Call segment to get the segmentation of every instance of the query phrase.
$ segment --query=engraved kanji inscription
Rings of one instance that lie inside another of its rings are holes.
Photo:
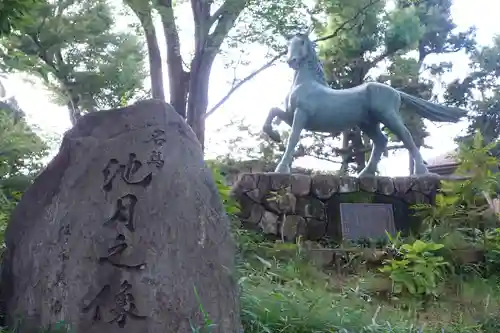
[[[86,313],[92,312],[92,322],[95,323],[103,321],[109,324],[116,323],[121,328],[125,327],[126,324],[129,319],[136,320],[144,320],[148,317],[139,314],[135,302],[135,298],[132,292],[132,285],[126,280],[118,286],[117,284],[113,287],[109,284],[105,285],[93,299],[89,302],[84,303],[82,311]]]
[[[124,182],[130,185],[139,185],[145,187],[151,183],[152,179],[152,173],[150,172],[145,176],[143,178],[134,180],[134,175],[142,168],[142,163],[136,158],[136,154],[130,153],[127,163],[125,164],[120,163],[117,159],[114,158],[110,159],[105,168],[103,169],[104,181],[103,189],[107,192],[111,191],[113,186],[113,182],[118,175],[119,175]]]
[[[118,268],[130,269],[137,270],[141,270],[146,267],[146,263],[141,256],[134,252],[132,253],[125,253],[125,251],[130,245],[127,241],[125,235],[121,234],[118,234],[113,243],[107,248],[106,253],[99,258],[99,263],[108,263]]]
[[[146,140],[145,143],[149,143],[149,142],[153,141],[155,145],[162,146],[166,141],[165,135],[165,131],[159,129],[155,129],[152,133],[150,139]]]
[[[93,311],[92,317],[92,321],[93,323],[98,322],[102,320],[102,310],[101,308],[104,304],[105,298],[109,297],[111,289],[110,285],[105,285],[99,292],[94,299],[87,304],[84,305],[83,309],[82,309],[84,313],[88,313],[89,311]]]
[[[150,157],[150,158],[147,162],[148,165],[153,164],[158,168],[162,168],[165,162],[164,161],[162,157],[162,152],[158,151],[152,151]]]
[[[110,219],[105,222],[103,226],[109,226],[115,222],[122,223],[126,226],[126,228],[132,232],[136,231],[135,230],[134,221],[134,215],[135,207],[137,203],[137,197],[132,194],[126,194],[118,199],[116,202],[116,206],[115,211]]]
[[[137,308],[135,304],[135,299],[131,291],[132,285],[126,280],[121,284],[119,292],[115,295],[114,300],[114,307],[110,311],[113,317],[108,323],[114,323],[116,322],[119,327],[122,328],[126,325],[128,319],[143,320],[147,318],[147,316],[143,316],[138,314]]]
[[[128,246],[126,242],[125,237],[123,234],[119,234],[115,239],[115,244],[109,247],[107,251],[107,255],[100,258],[101,261],[105,261],[116,255],[120,255]]]

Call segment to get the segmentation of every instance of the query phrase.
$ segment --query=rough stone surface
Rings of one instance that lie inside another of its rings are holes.
[[[256,211],[255,205],[261,206],[261,210],[257,213],[241,215],[245,225],[258,225],[264,233],[282,237],[288,240],[301,236],[311,240],[318,240],[324,237],[335,237],[341,229],[339,224],[332,225],[332,219],[327,212],[339,210],[339,207],[332,209],[331,205],[339,205],[337,196],[357,192],[378,197],[379,203],[402,202],[404,206],[420,203],[433,204],[440,182],[439,178],[435,176],[403,177],[392,178],[386,177],[368,177],[358,178],[320,174],[315,175],[260,173],[248,173],[240,175],[240,180],[233,185],[233,194],[240,203],[244,211]],[[405,214],[398,205],[395,210],[400,216]],[[286,216],[285,228],[280,228],[283,218],[280,216]]]
[[[194,134],[171,107],[160,101],[142,101],[130,107],[86,115],[65,135],[60,151],[27,192],[15,211],[6,233],[6,251],[2,269],[2,300],[6,313],[6,324],[12,327],[19,318],[19,331],[25,333],[40,332],[39,328],[63,321],[75,332],[100,333],[138,333],[191,332],[190,320],[195,327],[204,326],[195,289],[202,304],[215,324],[214,332],[240,332],[237,286],[233,274],[235,248],[230,236],[229,224],[209,170],[204,166],[202,151]],[[258,219],[265,213],[251,208],[249,218]]]
[[[304,233],[299,229],[299,226],[303,226],[305,224],[305,220],[303,217],[296,215],[287,215],[285,218],[285,222],[283,223],[281,233],[285,240],[293,241],[300,233]]]

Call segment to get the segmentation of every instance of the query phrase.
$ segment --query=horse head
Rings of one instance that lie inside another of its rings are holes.
[[[310,28],[307,33],[298,33],[294,35],[289,39],[287,57],[287,62],[290,67],[295,70],[299,68],[303,62],[307,60],[310,55],[315,52],[313,42],[309,38]]]

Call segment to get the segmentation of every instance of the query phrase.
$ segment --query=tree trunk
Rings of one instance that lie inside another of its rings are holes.
[[[148,4],[144,7],[137,7],[136,3],[129,1],[124,1],[132,10],[138,18],[140,22],[144,32],[147,46],[150,71],[150,75],[152,96],[155,99],[165,100],[165,97],[162,72],[162,61],[157,38],[156,30],[153,23],[151,9]]]
[[[363,151],[365,147],[359,127],[356,127],[342,132],[344,139],[342,149],[349,149],[349,142],[351,142],[350,146],[354,153],[354,155],[350,152],[347,156],[343,156],[342,166],[341,168],[347,167],[350,162],[354,162],[356,164],[355,171],[360,172],[366,165],[366,155]],[[349,85],[344,88],[350,88],[358,86],[362,84],[367,73],[370,68],[362,59],[363,54],[360,54],[358,61],[354,65],[352,71],[352,80]],[[356,149],[361,152],[357,154]]]
[[[69,115],[72,126],[75,126],[78,120],[81,116],[78,109],[76,105],[74,105],[72,101],[69,101],[67,104]]]
[[[352,141],[353,148],[355,152],[354,159],[356,163],[356,172],[359,173],[366,167],[366,155],[364,149],[365,147],[361,131],[357,126],[353,131],[352,136]]]
[[[158,10],[160,14],[164,32],[166,45],[168,78],[169,82],[170,103],[176,111],[181,117],[186,118],[186,107],[188,91],[188,87],[190,74],[183,69],[183,60],[181,54],[179,36],[174,14],[172,0],[160,0],[158,3]],[[194,72],[193,67],[189,71]],[[195,55],[197,52],[195,49]]]
[[[236,20],[247,4],[246,0],[225,0],[215,12],[211,15],[211,5],[214,1],[191,1],[195,28],[195,45],[194,56],[188,72],[183,69],[184,62],[181,53],[179,36],[174,13],[172,0],[157,0],[156,7],[160,14],[166,41],[170,103],[181,116],[185,118],[198,138],[202,147],[204,146],[205,115],[208,104],[208,89],[210,73],[214,59],[229,31],[234,25]]]
[[[342,160],[340,170],[342,174],[346,174],[348,173],[349,163],[351,158],[351,154],[347,152],[341,156]],[[342,150],[348,151],[349,147],[350,130],[347,130],[342,132]]]
[[[411,154],[408,150],[409,162],[409,174],[410,176],[414,174],[415,172],[415,168],[414,159],[413,159]]]
[[[215,53],[205,51],[195,56],[191,64],[191,73],[189,83],[189,93],[187,109],[187,121],[190,126],[198,138],[203,150],[204,146],[205,122],[205,115],[208,105],[208,93],[210,74],[214,59],[215,59]]]
[[[144,29],[147,45],[150,70],[150,76],[152,93],[152,97],[155,99],[165,100],[164,87],[163,83],[162,70],[162,62],[161,55],[158,44],[156,32],[154,26],[148,30]]]

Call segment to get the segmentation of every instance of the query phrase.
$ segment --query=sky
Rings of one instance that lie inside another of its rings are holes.
[[[218,111],[208,118],[206,126],[207,152],[208,157],[225,152],[225,147],[220,141],[226,137],[237,134],[231,130],[217,131],[232,117],[242,117],[256,128],[260,128],[270,108],[281,105],[291,83],[293,72],[285,63],[278,63],[241,87]],[[41,84],[26,80],[24,75],[14,75],[6,82],[8,95],[14,95],[28,117],[28,121],[50,135],[61,137],[71,126],[66,108],[51,103],[51,95]],[[477,37],[479,44],[488,45],[495,34],[500,34],[500,24],[498,24],[498,16],[500,5],[497,0],[454,0],[452,15],[458,30],[464,30],[473,25],[477,26]],[[465,127],[465,123],[451,124],[435,124],[426,121],[430,135],[425,141],[432,149],[421,149],[424,159],[447,153],[455,147],[453,140]],[[209,104],[214,105],[227,93],[234,73],[225,69],[222,59],[216,59],[211,76],[209,95]],[[380,164],[381,174],[391,176],[404,176],[408,174],[408,155],[405,150],[401,150],[382,160]],[[454,70],[444,76],[444,81],[450,81],[458,77],[463,78],[468,72],[468,60],[463,52],[451,55],[437,56],[428,59],[426,63],[439,62],[445,59],[454,63]],[[192,40],[191,18],[189,8],[184,8],[179,14],[179,25],[184,28],[181,32],[181,40],[184,44],[183,54],[189,54],[189,46],[184,42]],[[252,52],[252,58],[249,65],[238,69],[238,76],[243,77],[266,62],[264,57],[265,49],[254,48]],[[293,165],[324,170],[332,169],[333,165],[305,157],[297,160]],[[160,50],[165,51],[163,36],[159,36]],[[122,19],[121,24],[126,25],[129,21]],[[164,87],[168,93],[168,83]],[[163,79],[167,82],[166,72]],[[160,26],[156,31],[161,31]]]

